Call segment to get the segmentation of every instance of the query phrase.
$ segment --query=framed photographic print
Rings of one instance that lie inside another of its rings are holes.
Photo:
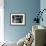
[[[11,25],[25,25],[25,14],[11,14]]]

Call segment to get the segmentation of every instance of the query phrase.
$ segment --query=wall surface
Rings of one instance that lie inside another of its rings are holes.
[[[43,12],[42,18],[43,16],[43,21],[44,22],[40,21],[40,25],[45,26],[46,28],[46,10]],[[46,9],[46,4],[46,0],[41,0],[40,3],[40,7],[41,11],[44,9]]]
[[[4,32],[5,40],[10,41],[17,41],[21,38],[25,36],[28,32],[32,30],[32,25],[34,24],[33,20],[35,16],[36,17],[38,15],[34,14],[40,10],[40,0],[4,0]],[[10,23],[10,13],[16,13],[17,12],[21,12],[25,14],[26,18],[26,24],[23,26],[12,26]]]
[[[4,41],[4,2],[3,1],[5,0],[0,0],[0,42]]]

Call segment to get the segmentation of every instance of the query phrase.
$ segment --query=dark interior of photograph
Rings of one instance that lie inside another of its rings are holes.
[[[12,22],[15,23],[22,23],[23,21],[23,16],[21,15],[13,15],[12,18]]]

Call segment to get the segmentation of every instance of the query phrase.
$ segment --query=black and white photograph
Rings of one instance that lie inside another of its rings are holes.
[[[14,25],[24,25],[25,23],[25,14],[11,14],[11,24]]]

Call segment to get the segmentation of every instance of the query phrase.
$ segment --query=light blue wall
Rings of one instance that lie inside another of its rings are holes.
[[[33,20],[35,16],[36,18],[36,14],[35,14],[38,10],[39,12],[40,6],[40,0],[4,0],[4,32],[5,40],[10,41],[17,41],[21,38],[25,36],[30,30],[31,32],[32,26],[33,22],[34,24]],[[16,11],[21,11],[19,12],[25,13],[26,19],[26,25],[22,26],[11,26],[10,23],[10,13],[16,13]]]
[[[43,16],[43,23],[41,20],[40,25],[41,25],[46,27],[46,10],[43,12],[42,18]],[[43,11],[41,10],[46,9],[46,4],[46,0],[41,0],[40,3],[40,10]]]

